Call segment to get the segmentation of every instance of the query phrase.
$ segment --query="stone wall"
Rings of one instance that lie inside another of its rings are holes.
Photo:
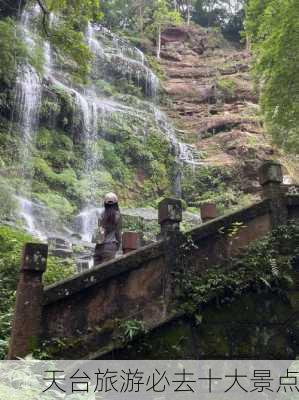
[[[180,316],[161,325],[144,337],[140,337],[132,345],[117,349],[100,357],[106,359],[251,359],[293,359],[297,356],[299,348],[298,311],[292,305],[288,299],[281,298],[277,293],[263,293],[251,292],[231,304],[223,305],[219,308],[213,301],[202,312],[202,322],[198,324],[194,323],[194,319],[187,316]]]
[[[30,328],[27,333],[28,344],[37,332],[41,331],[38,340],[58,340],[64,345],[57,348],[54,358],[98,358],[122,345],[118,339],[119,321],[134,320],[143,320],[149,329],[154,329],[182,316],[177,313],[178,306],[174,292],[173,273],[182,267],[188,268],[197,274],[204,274],[207,268],[212,268],[220,264],[229,257],[238,255],[254,241],[263,237],[278,225],[299,216],[299,196],[288,196],[280,190],[282,175],[278,165],[272,162],[261,170],[261,179],[266,197],[263,201],[241,210],[210,221],[184,234],[179,231],[179,226],[182,216],[181,204],[179,200],[167,199],[161,202],[159,210],[159,222],[161,226],[161,239],[156,243],[132,252],[116,260],[113,260],[44,290],[42,308],[35,315],[41,315],[40,331],[37,325],[31,335]],[[18,322],[23,321],[26,316],[29,328],[31,315],[26,313],[27,304],[22,304],[22,298],[27,299],[25,285],[17,295],[18,306],[15,317],[11,343],[16,343],[16,333],[22,331],[22,326]],[[36,270],[33,262],[21,270],[22,274],[36,274],[37,290],[43,269]],[[29,348],[23,339],[21,347],[10,350],[11,358],[27,354]],[[257,319],[251,315],[246,323],[248,336],[252,327],[258,327]],[[242,335],[242,321],[233,320]],[[198,347],[197,357],[204,357],[203,347]],[[213,325],[222,314],[217,316],[212,312],[213,318],[209,320]],[[233,309],[225,323],[234,316]],[[282,318],[288,318],[287,313],[282,310]],[[219,330],[219,340],[221,340],[223,328]],[[219,329],[206,327],[207,332]],[[38,301],[35,307],[41,307]]]
[[[172,287],[172,272],[183,263],[199,273],[204,273],[206,268],[220,263],[229,256],[238,253],[252,241],[262,237],[270,231],[269,200],[264,200],[258,204],[229,215],[216,219],[190,231],[187,236],[178,234],[174,234],[170,240],[165,239],[156,244],[143,248],[117,260],[105,264],[88,272],[46,289],[44,293],[43,320],[43,339],[57,338],[66,339],[70,343],[79,336],[82,340],[82,345],[76,347],[76,351],[72,348],[66,348],[65,358],[84,357],[89,354],[102,352],[107,346],[111,346],[117,330],[116,320],[138,319],[146,321],[147,326],[154,327],[166,321],[176,308]],[[243,224],[235,238],[228,237],[226,230],[241,220]],[[192,249],[185,250],[191,241]]]

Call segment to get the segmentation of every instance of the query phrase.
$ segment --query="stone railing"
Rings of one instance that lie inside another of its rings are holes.
[[[115,335],[116,321],[131,319],[143,320],[149,328],[162,323],[173,315],[175,304],[172,273],[183,264],[188,266],[200,274],[231,256],[238,254],[253,241],[262,237],[281,224],[286,224],[290,218],[299,218],[299,196],[286,195],[282,187],[282,177],[281,166],[274,162],[267,162],[260,168],[260,182],[263,188],[263,201],[222,217],[211,219],[215,215],[215,209],[211,206],[207,211],[207,222],[185,234],[180,233],[180,224],[182,217],[181,201],[176,199],[164,199],[159,206],[159,222],[161,226],[160,240],[156,243],[130,252],[119,259],[113,260],[45,289],[42,285],[42,275],[46,268],[47,245],[28,244],[25,248],[20,280],[17,292],[17,299],[9,355],[10,359],[25,356],[38,341],[56,338],[73,344],[70,349],[60,356],[71,358],[95,358],[112,346]],[[130,234],[125,241],[127,250],[136,249],[137,236]],[[238,235],[229,235],[232,228],[238,226]]]

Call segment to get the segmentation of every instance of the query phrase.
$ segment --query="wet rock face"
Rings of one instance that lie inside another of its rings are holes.
[[[236,171],[243,182],[241,189],[248,193],[257,193],[259,189],[257,182],[256,170],[262,161],[270,157],[278,157],[263,129],[259,114],[258,95],[251,78],[250,71],[251,56],[249,51],[237,49],[229,45],[220,35],[196,26],[182,26],[165,30],[162,35],[161,64],[167,77],[164,87],[166,92],[172,100],[172,104],[166,112],[175,120],[178,127],[200,151],[206,155],[203,161],[205,165],[232,168]]]

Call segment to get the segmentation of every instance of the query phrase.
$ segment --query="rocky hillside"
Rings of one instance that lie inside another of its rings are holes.
[[[181,136],[184,140],[194,144],[201,154],[201,165],[205,167],[222,168],[226,175],[228,171],[232,171],[233,177],[231,184],[236,186],[243,192],[256,195],[259,190],[256,173],[258,167],[262,160],[273,158],[279,158],[285,166],[286,179],[295,181],[298,174],[294,163],[271,145],[271,140],[264,130],[259,113],[258,96],[250,75],[250,67],[251,55],[247,50],[238,50],[225,41],[218,33],[194,26],[183,26],[167,29],[163,34],[162,41],[161,64],[166,77],[164,85],[167,96],[171,101],[166,103],[165,109],[170,117],[174,120]]]

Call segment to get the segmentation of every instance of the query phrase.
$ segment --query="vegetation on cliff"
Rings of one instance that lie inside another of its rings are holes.
[[[299,110],[299,77],[298,73],[299,55],[299,3],[295,0],[271,0],[266,2],[259,0],[252,0],[248,2],[246,22],[247,37],[255,56],[254,73],[261,90],[261,103],[268,129],[273,135],[275,141],[289,151],[299,153],[299,132],[298,128]]]

